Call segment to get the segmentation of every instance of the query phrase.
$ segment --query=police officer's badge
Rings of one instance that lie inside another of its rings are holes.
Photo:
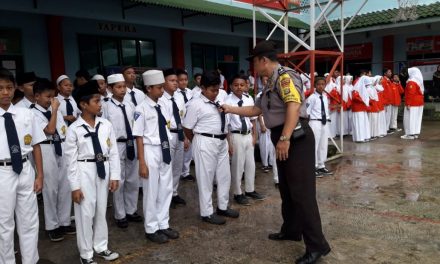
[[[61,128],[61,131],[63,135],[66,135],[66,127],[64,124]]]
[[[29,134],[28,134],[24,136],[24,141],[25,145],[30,145],[32,141],[32,136]]]
[[[110,148],[111,147],[111,143],[110,138],[107,138],[106,142],[108,147]]]

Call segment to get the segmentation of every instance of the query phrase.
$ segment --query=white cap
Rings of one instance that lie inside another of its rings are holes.
[[[112,84],[118,82],[124,82],[125,80],[123,74],[112,74],[107,77],[107,82],[108,84]]]
[[[148,86],[161,84],[165,83],[163,72],[158,70],[148,70],[142,74],[143,81],[145,86]]]
[[[329,76],[329,73],[325,73],[324,76],[325,77]]]
[[[95,74],[91,79],[92,80],[97,80],[95,81],[100,80],[105,80],[105,78],[103,76],[99,74]]]
[[[56,81],[57,86],[58,85],[65,79],[69,79],[70,78],[66,75],[62,75],[58,77]]]

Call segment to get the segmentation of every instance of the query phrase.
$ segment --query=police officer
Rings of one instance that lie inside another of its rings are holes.
[[[277,240],[291,240],[300,241],[303,237],[306,247],[306,253],[296,260],[296,264],[309,264],[314,263],[323,256],[327,255],[331,249],[324,236],[322,230],[320,216],[316,198],[316,179],[314,175],[315,166],[314,145],[314,137],[306,119],[307,115],[304,95],[300,75],[288,67],[282,67],[278,62],[275,42],[263,41],[257,44],[248,60],[253,61],[255,69],[259,76],[269,76],[268,84],[264,89],[260,98],[256,101],[255,106],[242,107],[223,105],[224,112],[247,116],[257,116],[262,113],[267,127],[272,130],[271,139],[276,147],[277,162],[279,177],[279,186],[282,202],[282,214],[284,222],[279,233],[270,234],[268,239]]]

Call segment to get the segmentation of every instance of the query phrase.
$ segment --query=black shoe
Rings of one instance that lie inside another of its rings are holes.
[[[267,167],[270,169],[273,169],[273,167],[270,163]]]
[[[136,212],[132,214],[126,214],[126,219],[130,222],[142,222],[143,220],[141,216],[136,213],[138,212]]]
[[[222,225],[226,223],[226,220],[222,217],[221,217],[216,214],[212,214],[212,215],[206,217],[202,217],[202,221],[212,224],[218,225]]]
[[[274,183],[275,188],[279,188],[279,183]]]
[[[92,259],[94,258],[86,259],[80,258],[80,262],[83,264],[97,264],[97,262]]]
[[[318,171],[319,171],[323,174],[321,175],[328,176],[333,175],[333,172],[329,171],[328,169],[324,167],[325,168],[318,169]]]
[[[328,249],[322,252],[306,252],[302,257],[298,258],[295,262],[297,264],[313,264],[317,262],[322,256],[326,256],[331,250],[329,247]]]
[[[119,257],[119,253],[115,252],[113,252],[107,249],[108,250],[103,251],[98,253],[99,252],[94,253],[99,257],[102,258],[108,261],[112,261],[118,259]]]
[[[248,206],[250,205],[249,201],[246,197],[246,196],[242,194],[240,195],[234,195],[234,199],[236,202],[237,203],[241,205]]]
[[[48,234],[51,241],[54,242],[58,242],[64,240],[64,236],[62,232],[61,232],[59,228],[55,228],[57,229],[49,230],[48,229]]]
[[[286,240],[297,241],[301,241],[301,238],[296,238],[292,236],[286,234],[282,232],[278,232],[280,233],[275,233],[269,234],[268,238],[271,240],[279,241]]]
[[[238,218],[239,216],[239,212],[230,208],[225,209],[227,210],[222,210],[217,208],[217,210],[216,212],[218,215],[232,218]]]
[[[262,169],[265,173],[268,173],[270,170],[268,166],[263,166]]]
[[[175,239],[179,238],[179,233],[176,231],[170,228],[166,229],[159,230],[162,234],[166,235],[169,239]]]
[[[171,201],[176,205],[186,205],[186,201],[178,195],[177,196],[173,196]]]
[[[76,228],[73,226],[60,226],[59,228],[62,234],[73,235],[77,234],[76,233]]]
[[[190,174],[188,175],[183,177],[180,179],[184,181],[188,181],[192,182],[195,181],[195,177]]]
[[[126,218],[122,218],[124,219],[115,219],[116,225],[120,228],[127,228],[129,224]]]
[[[316,169],[315,172],[315,177],[318,178],[322,178],[323,177],[323,173],[319,170],[321,169]]]
[[[150,234],[148,233],[144,234],[146,235],[146,238],[155,243],[161,244],[165,243],[169,241],[167,236],[158,230],[154,233]]]
[[[251,192],[245,192],[245,195],[255,200],[257,200],[261,201],[266,199],[266,197],[264,195],[260,194],[255,191]]]

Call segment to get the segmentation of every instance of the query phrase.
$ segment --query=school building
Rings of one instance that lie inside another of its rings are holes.
[[[0,62],[2,66],[15,71],[35,71],[37,75],[52,78],[64,73],[72,76],[80,68],[88,69],[91,74],[98,72],[111,73],[118,70],[122,65],[132,65],[138,67],[139,71],[150,68],[183,67],[191,74],[207,69],[220,68],[226,76],[251,68],[246,59],[252,44],[252,12],[247,0],[236,1],[216,0],[205,1],[157,0],[78,0],[74,1],[40,0],[2,0],[0,7]],[[396,71],[405,65],[420,65],[428,81],[432,77],[433,67],[440,63],[440,3],[428,0],[424,0],[430,2],[417,8],[418,18],[412,21],[393,22],[397,9],[374,10],[374,5],[367,6],[361,15],[355,19],[347,31],[345,41],[345,70],[355,75],[361,68],[372,69],[374,74],[381,74],[383,67],[391,67]],[[308,15],[301,13],[289,19],[292,31],[308,28]],[[335,45],[327,31],[323,28],[316,40],[319,49],[334,49]],[[258,15],[257,32],[258,38],[265,38],[272,28],[271,24],[264,22],[262,17]],[[331,60],[321,59],[316,67],[321,75],[330,70]],[[272,39],[282,42],[283,33],[278,29]],[[351,1],[347,1],[347,10],[350,10]],[[339,23],[336,19],[333,23]]]

